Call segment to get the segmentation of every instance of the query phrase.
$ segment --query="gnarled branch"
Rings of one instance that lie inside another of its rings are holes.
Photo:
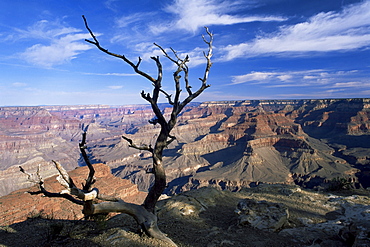
[[[83,211],[84,215],[92,215],[102,213],[119,212],[131,215],[136,221],[142,230],[149,236],[166,242],[170,246],[177,246],[173,241],[160,231],[157,225],[157,217],[152,213],[147,211],[143,206],[125,202],[122,199],[111,196],[104,195],[99,193],[98,189],[95,188],[88,192],[79,189],[74,185],[73,181],[63,167],[57,162],[53,161],[59,173],[57,180],[66,189],[59,193],[54,193],[47,191],[44,187],[44,182],[40,175],[40,167],[37,171],[36,175],[28,173],[20,166],[20,171],[27,175],[29,181],[39,184],[40,192],[41,193],[48,197],[59,197],[67,199],[74,203],[84,206]],[[94,204],[91,202],[97,199],[105,201]],[[78,201],[75,197],[82,199]]]
[[[91,163],[85,150],[87,148],[86,145],[86,130],[82,135],[82,140],[80,144],[79,142],[79,148],[82,155],[86,164],[89,168],[89,174],[85,184],[83,187],[84,192],[85,191],[89,191],[90,190],[92,185],[94,184],[96,180],[94,176],[95,172],[95,171]]]
[[[60,193],[54,193],[49,191],[45,189],[44,182],[40,174],[40,166],[39,164],[36,174],[31,174],[27,172],[20,166],[19,167],[21,172],[27,175],[28,179],[28,181],[34,183],[38,185],[40,191],[36,192],[28,192],[31,194],[37,194],[41,193],[45,195],[47,197],[57,197],[64,198],[74,203],[79,205],[83,205],[85,203],[82,201],[77,199],[71,195],[70,194]]]
[[[101,46],[98,40],[94,34],[89,27],[86,19],[85,16],[82,16],[85,24],[86,29],[88,30],[90,34],[93,39],[93,41],[86,39],[84,40],[87,42],[94,45],[100,50],[109,55],[119,58],[123,60],[133,68],[136,73],[140,75],[153,82],[153,83],[157,81],[157,80],[152,77],[148,74],[144,72],[139,69],[139,66],[141,62],[141,58],[139,56],[138,62],[139,63],[135,64],[130,60],[128,59],[123,55],[116,54],[109,51]]]
[[[148,151],[152,153],[153,153],[153,147],[152,149],[151,145],[145,145],[145,144],[140,146],[136,145],[133,141],[133,140],[124,136],[121,137],[129,143],[129,147],[130,147],[140,150]]]
[[[70,200],[74,199],[79,204],[84,204],[84,214],[91,214],[113,212],[122,212],[132,215],[143,229],[148,235],[165,241],[172,246],[177,246],[159,230],[157,226],[157,218],[155,215],[155,206],[160,196],[166,187],[166,175],[164,167],[162,163],[163,154],[163,150],[177,138],[170,134],[176,123],[178,116],[185,106],[201,94],[204,90],[210,86],[207,83],[209,72],[212,65],[211,61],[212,53],[213,34],[206,28],[209,39],[208,41],[203,35],[203,40],[208,46],[208,52],[203,54],[207,62],[203,77],[199,79],[202,83],[198,90],[193,92],[189,83],[189,69],[187,65],[190,57],[186,55],[184,59],[180,58],[176,51],[171,48],[174,58],[170,56],[161,46],[155,44],[163,53],[165,57],[178,66],[173,74],[173,78],[175,85],[175,91],[173,100],[171,95],[161,88],[163,73],[162,65],[158,56],[150,58],[156,63],[157,69],[157,74],[156,78],[142,71],[139,67],[143,59],[139,57],[136,64],[124,56],[109,51],[101,46],[97,38],[89,27],[86,18],[83,16],[84,23],[91,36],[92,40],[86,39],[86,42],[92,44],[105,53],[111,56],[119,58],[132,67],[135,72],[150,81],[153,86],[152,94],[141,91],[141,97],[150,103],[153,111],[156,117],[152,122],[154,124],[159,123],[161,128],[156,140],[154,147],[146,145],[137,146],[131,139],[123,136],[130,146],[136,149],[150,151],[153,157],[153,163],[154,185],[151,187],[143,205],[130,204],[125,202],[118,198],[108,196],[100,195],[97,189],[91,188],[95,180],[94,175],[95,172],[90,162],[86,153],[86,131],[83,135],[81,143],[79,144],[80,150],[89,169],[89,174],[85,184],[81,190],[77,188],[68,174],[58,162],[53,161],[59,172],[58,180],[66,189],[59,193],[50,193],[44,189],[42,178],[37,179],[41,192],[46,195],[64,197]],[[159,96],[161,93],[166,97],[168,101],[172,106],[172,111],[168,122],[165,118],[163,113],[158,105]],[[185,82],[185,87],[188,94],[184,101],[180,102],[181,87],[180,83],[182,75]],[[107,202],[93,204],[94,199],[99,199]]]

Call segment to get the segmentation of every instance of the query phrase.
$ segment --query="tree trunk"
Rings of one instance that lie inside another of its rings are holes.
[[[174,242],[163,233],[159,229],[157,225],[157,217],[152,213],[147,211],[143,206],[125,202],[121,200],[115,202],[109,201],[96,204],[89,204],[89,206],[84,208],[84,214],[89,215],[103,213],[118,212],[125,213],[133,217],[136,221],[142,230],[149,236],[166,242],[170,246],[178,246]]]
[[[166,146],[167,139],[170,133],[162,127],[159,135],[157,139],[156,144],[153,151],[153,171],[155,178],[154,185],[150,189],[148,194],[143,204],[146,209],[150,212],[155,213],[155,206],[159,198],[165,189],[166,187],[166,176],[164,167],[162,161],[163,155],[163,151]]]

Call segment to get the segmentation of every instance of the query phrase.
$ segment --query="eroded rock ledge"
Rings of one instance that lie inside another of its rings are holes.
[[[83,218],[82,207],[62,198],[50,198],[42,196],[42,194],[32,195],[28,192],[32,192],[38,191],[38,187],[34,186],[29,188],[18,190],[0,198],[0,216],[2,225],[7,225],[26,220],[29,217],[43,217],[53,219],[62,219],[77,220]],[[94,167],[97,180],[94,186],[97,187],[102,194],[113,195],[123,199],[123,201],[140,204],[145,199],[146,193],[138,190],[136,185],[132,184],[130,181],[113,176],[109,167],[103,164],[94,164]],[[83,184],[89,171],[87,167],[80,167],[69,172],[76,184]],[[62,190],[60,183],[56,179],[56,175],[45,180],[45,186],[50,191],[58,192]],[[19,172],[19,176],[26,176]]]

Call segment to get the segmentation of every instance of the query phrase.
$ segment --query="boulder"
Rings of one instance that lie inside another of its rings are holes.
[[[289,216],[288,208],[284,204],[267,202],[263,200],[259,201],[252,199],[247,198],[241,200],[238,204],[235,212],[239,215],[238,219],[239,225],[243,226],[244,225],[251,226],[258,229],[272,231],[278,231],[287,223]]]
[[[328,203],[337,208],[334,218],[325,222],[314,224],[311,222],[306,220],[303,227],[297,227],[283,230],[279,232],[279,235],[294,239],[302,244],[320,244],[316,246],[370,246],[370,212],[369,197],[365,196],[354,195],[345,197],[333,195],[328,195]]]

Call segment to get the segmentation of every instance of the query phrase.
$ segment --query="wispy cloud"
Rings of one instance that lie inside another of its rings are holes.
[[[206,51],[206,47],[203,48],[197,47],[192,50],[186,52],[182,51],[176,51],[176,55],[181,59],[185,59],[186,56],[189,56],[189,63],[187,64],[189,67],[193,67],[197,66],[201,64],[205,64],[206,62],[203,52]],[[151,61],[151,57],[155,56],[164,57],[164,53],[157,47],[152,43],[145,42],[135,45],[134,50],[142,55],[139,56],[144,60],[147,61]],[[163,46],[163,48],[169,56],[175,59],[176,61],[173,51],[169,48],[164,48]],[[161,61],[165,63],[169,62],[168,58],[163,58]],[[168,68],[172,69],[176,67],[172,62],[170,62],[171,64]],[[167,67],[163,68],[167,70]]]
[[[327,72],[323,70],[304,70],[302,71],[291,71],[275,72],[257,71],[253,71],[250,73],[242,75],[233,76],[231,85],[246,83],[261,84],[267,84],[275,83],[288,85],[284,83],[291,82],[295,82],[298,80],[302,83],[309,80],[314,81],[312,80],[318,81],[323,79],[327,77]]]
[[[231,85],[243,84],[244,83],[252,85],[260,84],[267,88],[297,87],[302,87],[306,86],[323,88],[340,89],[370,88],[370,80],[359,71],[355,70],[349,71],[332,71],[320,69],[320,70],[287,71],[279,72],[274,72],[256,71],[242,75],[233,76]]]
[[[370,91],[370,90],[364,90],[359,92],[357,91],[349,91],[351,92],[341,89],[336,89],[334,90],[323,90],[310,92],[302,93],[281,94],[278,94],[274,95],[274,99],[280,98],[289,99],[296,99],[300,98],[307,99],[309,98],[314,99],[335,98],[341,98],[362,97],[369,97]]]
[[[357,81],[343,82],[339,82],[335,83],[329,87],[336,88],[370,88],[370,80],[366,81]]]
[[[118,89],[122,89],[124,87],[120,85],[115,85],[113,86],[108,86],[109,89],[118,90]]]
[[[16,82],[11,84],[13,85],[11,86],[16,87],[24,87],[28,85],[26,83]]]
[[[17,32],[14,36],[15,38],[20,39],[37,39],[48,40],[46,39],[52,40],[57,37],[60,36],[67,35],[67,34],[80,32],[81,30],[72,27],[68,27],[66,26],[58,20],[52,21],[45,20],[41,20],[24,29],[15,28],[14,30]]]
[[[50,22],[46,20],[42,20],[24,30],[20,29],[15,29],[16,33],[11,37],[15,40],[22,40],[33,41],[37,43],[29,47],[23,52],[18,55],[18,57],[33,65],[44,67],[54,67],[52,66],[65,63],[73,59],[83,51],[91,49],[92,47],[82,42],[82,40],[89,37],[89,33],[84,33],[80,30],[72,27],[68,27],[57,21]]]
[[[247,42],[228,46],[223,48],[224,55],[223,59],[230,60],[242,57],[246,57],[257,56],[263,54],[269,55],[274,54],[304,54],[308,52],[324,52],[346,50],[351,50],[366,47],[370,45],[370,1],[365,1],[358,4],[348,6],[340,12],[334,12],[320,13],[312,17],[305,22],[300,23],[288,26],[282,26],[277,33],[260,36],[251,42]]]
[[[119,18],[115,21],[117,26],[117,27],[121,28],[125,27],[130,26],[135,23],[139,22],[146,21],[154,16],[156,14],[153,12],[138,12],[130,15],[126,15]]]
[[[175,17],[173,21],[162,23],[156,23],[150,26],[150,30],[155,34],[159,34],[170,30],[179,29],[194,33],[201,27],[214,25],[231,25],[241,23],[260,21],[282,21],[286,19],[278,16],[245,16],[229,14],[236,8],[245,8],[246,4],[247,3],[239,1],[217,0],[175,0],[172,4],[167,6],[164,10]]]
[[[75,58],[79,54],[83,51],[91,49],[91,47],[81,42],[75,42],[88,37],[87,35],[83,34],[72,34],[66,36],[55,39],[49,45],[37,44],[27,48],[25,52],[21,53],[20,56],[25,59],[29,63],[44,67],[54,67],[52,66],[65,63]]]
[[[233,75],[232,82],[233,85],[238,84],[249,82],[259,82],[264,81],[272,77],[272,76],[277,77],[278,74],[277,73],[267,72],[254,72],[254,71],[252,72],[247,74],[234,76]]]

